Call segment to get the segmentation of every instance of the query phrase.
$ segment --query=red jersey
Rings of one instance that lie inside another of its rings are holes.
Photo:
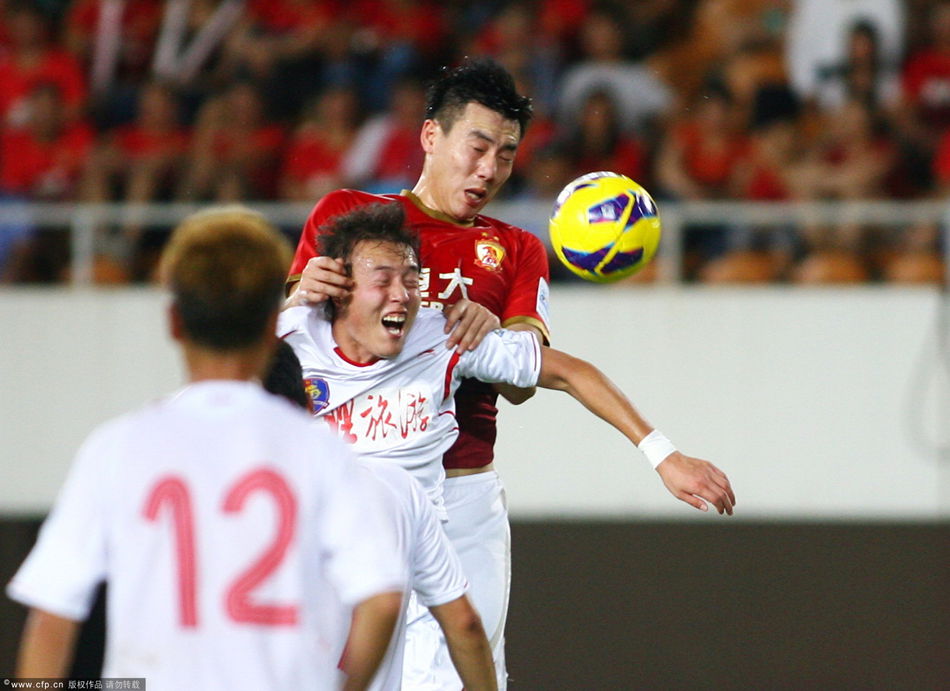
[[[484,306],[498,316],[504,327],[523,322],[536,326],[548,340],[548,288],[549,274],[546,250],[539,239],[526,231],[482,215],[477,215],[472,226],[462,226],[424,211],[412,195],[376,195],[354,190],[339,190],[322,197],[307,220],[291,267],[289,281],[298,281],[309,259],[317,255],[317,237],[320,229],[335,217],[360,206],[371,203],[401,203],[405,211],[407,222],[420,236],[421,265],[420,288],[423,306],[443,308],[465,297]],[[479,468],[493,462],[493,448],[496,437],[497,396],[491,385],[466,379],[456,394],[456,411],[460,432],[458,440],[442,459],[446,468]]]

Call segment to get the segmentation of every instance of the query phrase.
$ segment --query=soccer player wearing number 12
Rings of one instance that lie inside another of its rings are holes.
[[[387,648],[405,589],[405,563],[398,557],[392,528],[379,510],[348,449],[289,403],[265,392],[257,380],[269,362],[289,251],[277,231],[251,211],[229,210],[196,215],[178,227],[163,255],[162,273],[174,296],[168,315],[172,333],[182,346],[190,383],[178,393],[100,427],[83,445],[35,547],[8,586],[8,595],[31,608],[21,647],[17,673],[24,677],[59,677],[67,671],[79,622],[87,616],[97,584],[108,581],[107,638],[104,674],[108,677],[145,677],[149,689],[339,689],[366,689]],[[354,607],[343,680],[336,666],[348,634],[341,613]]]

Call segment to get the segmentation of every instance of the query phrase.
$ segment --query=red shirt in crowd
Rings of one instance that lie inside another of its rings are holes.
[[[71,197],[83,166],[93,144],[94,135],[91,129],[83,124],[75,124],[66,127],[56,139],[47,142],[38,140],[30,130],[7,130],[2,137],[2,156],[0,160],[0,187],[4,192],[30,198],[51,199],[67,199]]]

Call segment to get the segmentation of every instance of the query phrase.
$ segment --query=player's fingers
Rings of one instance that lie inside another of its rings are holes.
[[[486,312],[484,314],[474,317],[467,325],[459,339],[457,350],[460,354],[467,350],[472,350],[476,349],[486,335],[494,329],[497,321],[493,314]],[[462,331],[461,325],[457,331]]]
[[[704,512],[708,511],[708,507],[705,501],[698,496],[685,492],[679,492],[678,498],[688,504]]]
[[[446,321],[444,328],[444,333],[450,333],[456,325],[461,321],[467,310],[470,303],[465,300],[461,300],[448,308],[444,314]],[[453,347],[457,344],[461,334],[457,331],[450,336],[449,343]]]
[[[709,491],[711,495],[710,499],[716,507],[720,514],[725,513],[729,515],[733,515],[733,502],[725,488],[715,483],[710,485]]]
[[[735,495],[728,477],[720,470],[714,466],[710,465],[711,472],[711,480],[715,485],[719,491],[723,492],[725,497],[728,499],[730,507],[734,507],[736,503]]]

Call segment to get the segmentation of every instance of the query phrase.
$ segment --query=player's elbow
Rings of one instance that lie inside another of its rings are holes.
[[[478,640],[486,637],[482,621],[480,616],[465,595],[451,602],[431,608],[432,613],[444,631],[447,640]]]
[[[548,389],[566,391],[570,389],[572,380],[580,376],[590,368],[590,364],[561,351],[547,347],[543,347],[541,365],[538,382],[539,386]]]
[[[536,392],[536,387],[518,387],[513,385],[503,384],[496,384],[495,389],[507,402],[513,405],[519,405],[525,402],[534,396]]]

